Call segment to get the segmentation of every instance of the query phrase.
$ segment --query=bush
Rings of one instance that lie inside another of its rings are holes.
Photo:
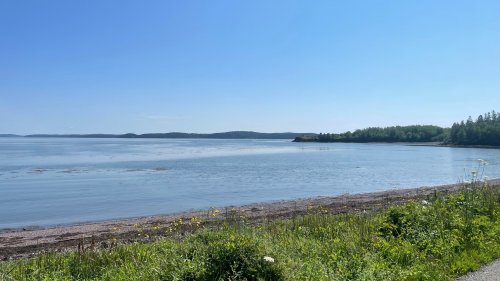
[[[240,234],[228,229],[227,231],[221,232],[215,232],[207,231],[197,235],[186,242],[191,245],[187,251],[185,262],[189,265],[184,267],[180,275],[182,280],[198,280],[202,281],[217,280],[282,280],[280,269],[272,262],[264,260],[266,253],[263,245],[261,245],[252,237]],[[191,264],[197,264],[197,266],[188,266]]]

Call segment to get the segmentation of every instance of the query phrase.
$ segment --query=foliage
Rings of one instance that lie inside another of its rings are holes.
[[[443,128],[431,125],[397,126],[383,128],[375,127],[337,134],[330,133],[315,135],[305,135],[296,137],[294,141],[299,142],[352,142],[356,143],[377,142],[441,142],[445,144],[460,145],[477,145],[500,146],[500,114],[494,111],[478,116],[475,122],[470,116],[466,122],[454,123],[451,128]]]
[[[457,195],[445,196],[436,195],[420,202],[411,202],[404,205],[391,207],[377,213],[364,213],[344,215],[330,215],[323,211],[285,220],[279,220],[256,226],[232,227],[227,225],[217,230],[202,230],[183,240],[165,239],[154,243],[125,245],[112,249],[86,253],[48,254],[33,258],[14,261],[0,264],[0,280],[450,280],[500,256],[500,195],[498,187],[480,185],[476,175]]]
[[[454,123],[451,129],[447,142],[451,144],[462,145],[483,145],[500,146],[500,114],[497,114],[494,110],[490,113],[486,113],[484,116],[480,114],[474,122],[470,116],[466,122]]]
[[[309,136],[297,137],[295,141],[339,142],[355,142],[359,143],[370,142],[431,142],[442,141],[446,138],[448,130],[437,126],[427,125],[414,125],[412,126],[397,126],[382,128],[372,127],[351,132],[350,131],[339,134],[333,134],[329,133],[325,134],[320,134],[316,136]]]

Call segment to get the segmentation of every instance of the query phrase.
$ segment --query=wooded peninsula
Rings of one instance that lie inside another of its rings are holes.
[[[364,129],[360,129],[353,132],[347,132],[338,134],[332,133],[321,133],[317,135],[302,136],[295,138],[295,142],[347,142],[357,143],[380,142],[414,142],[418,143],[427,142],[438,142],[444,145],[471,145],[500,146],[500,115],[494,110],[483,115],[479,115],[475,121],[470,117],[465,121],[453,124],[451,128],[443,128],[438,126],[428,125],[396,126],[382,128],[378,127],[372,127]]]

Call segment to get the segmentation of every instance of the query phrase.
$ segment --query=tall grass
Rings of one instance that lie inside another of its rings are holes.
[[[500,256],[500,195],[498,187],[491,187],[476,180],[466,184],[459,194],[448,196],[435,196],[426,201],[413,202],[374,213],[331,215],[323,210],[317,210],[307,215],[290,219],[273,221],[256,226],[226,225],[217,230],[201,230],[183,240],[167,239],[151,243],[139,243],[121,246],[109,250],[89,251],[84,253],[50,254],[0,264],[0,280],[450,280]]]

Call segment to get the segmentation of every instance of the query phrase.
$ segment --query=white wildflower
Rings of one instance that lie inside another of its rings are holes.
[[[274,258],[267,256],[265,256],[263,257],[264,261],[272,263],[274,263],[275,259],[274,261]]]
[[[421,201],[422,205],[427,205],[430,203],[428,202],[429,201],[423,200]]]
[[[484,176],[483,179],[484,181],[488,181],[490,178],[488,176]]]

